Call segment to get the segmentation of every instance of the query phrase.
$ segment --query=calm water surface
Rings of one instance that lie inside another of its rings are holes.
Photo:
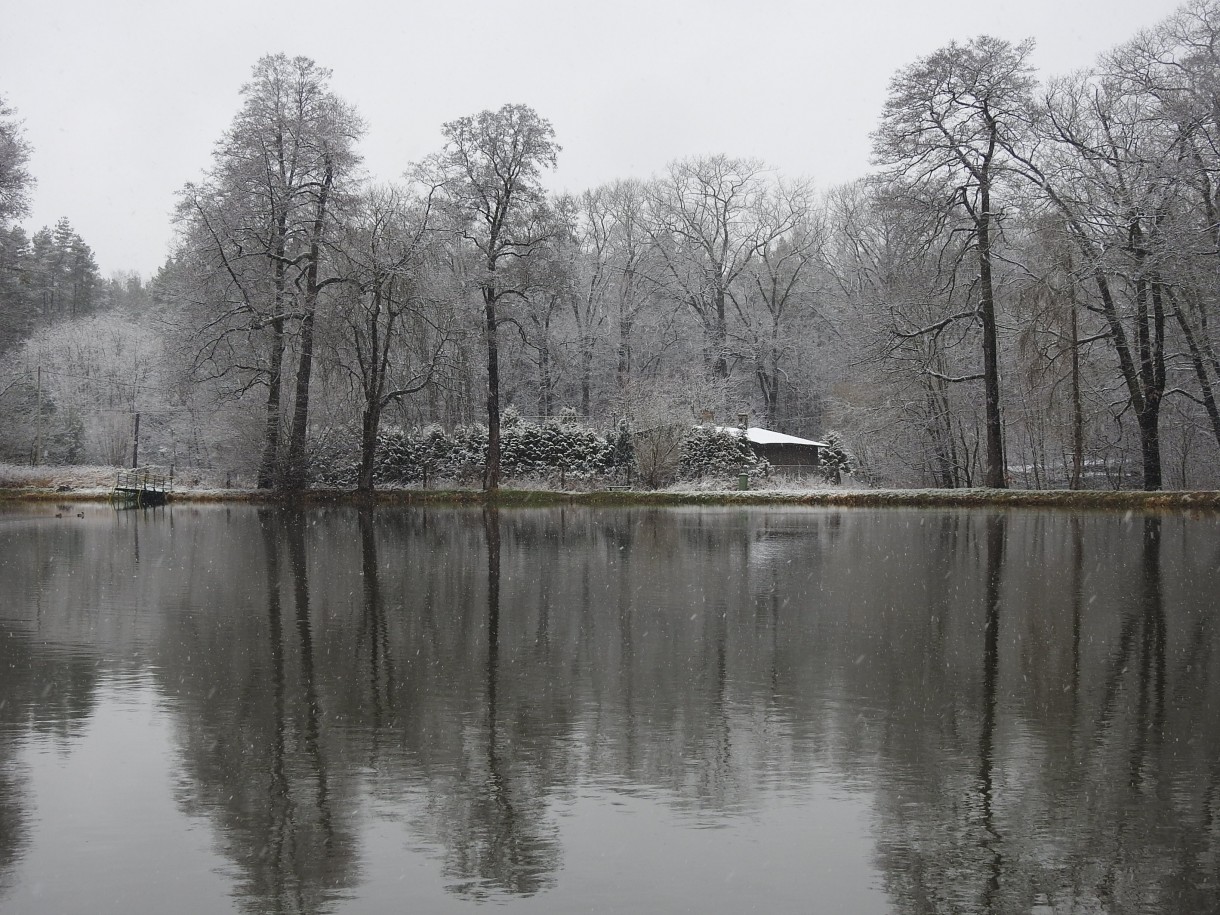
[[[1164,913],[1220,911],[1220,527],[1215,516],[779,509],[545,510],[175,508],[144,513],[43,506],[0,512],[0,912],[463,912],[482,905],[533,912]]]

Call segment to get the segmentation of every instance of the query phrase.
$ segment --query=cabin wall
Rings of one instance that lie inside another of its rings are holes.
[[[812,445],[798,445],[789,443],[771,444],[763,444],[751,443],[751,448],[757,456],[766,460],[774,466],[781,467],[806,468],[817,468],[820,463],[820,448]]]

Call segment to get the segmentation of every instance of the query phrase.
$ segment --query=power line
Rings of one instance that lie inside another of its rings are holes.
[[[129,416],[135,413],[150,415],[173,414],[189,413],[196,412],[195,408],[184,407],[147,408],[141,407],[137,409],[127,408],[107,408],[90,410],[94,413],[107,413],[127,415]]]
[[[77,374],[68,372],[42,368],[40,374],[85,381],[95,384],[106,384],[118,387],[129,388],[137,388],[145,386],[150,382],[137,382],[123,381],[95,376]],[[36,370],[14,371],[5,375],[0,375],[0,378],[10,379],[25,378],[35,378]]]

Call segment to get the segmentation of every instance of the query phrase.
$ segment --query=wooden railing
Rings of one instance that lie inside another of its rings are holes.
[[[115,489],[120,490],[158,492],[162,493],[172,491],[172,478],[161,468],[149,466],[141,468],[118,472]]]
[[[159,506],[165,505],[172,489],[172,471],[168,474],[163,467],[147,466],[142,468],[120,471],[117,475],[115,486],[112,495],[112,500],[117,506],[125,508]]]

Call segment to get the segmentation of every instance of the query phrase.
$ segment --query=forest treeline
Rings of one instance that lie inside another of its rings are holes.
[[[317,468],[344,454],[356,486],[372,488],[383,443],[437,426],[453,437],[480,426],[485,488],[501,483],[504,409],[538,425],[574,412],[609,443],[623,430],[676,474],[681,436],[699,422],[749,423],[813,439],[837,429],[863,477],[885,485],[1196,488],[1220,486],[1220,357],[1213,339],[1220,275],[1220,1],[1196,0],[1081,71],[1042,79],[1029,64],[1033,46],[985,36],[948,45],[897,70],[873,135],[873,170],[863,179],[826,190],[752,160],[717,154],[681,158],[647,180],[626,178],[578,193],[551,193],[545,183],[562,150],[551,123],[527,105],[508,105],[444,123],[437,151],[387,183],[361,169],[362,121],[354,105],[329,89],[330,72],[309,58],[272,55],[259,60],[205,174],[178,194],[173,254],[149,283],[133,275],[100,280],[90,251],[65,220],[28,240],[19,226],[31,183],[20,125],[9,106],[0,114],[0,459],[18,462],[131,462],[222,470],[265,487],[296,488],[318,481]]]

